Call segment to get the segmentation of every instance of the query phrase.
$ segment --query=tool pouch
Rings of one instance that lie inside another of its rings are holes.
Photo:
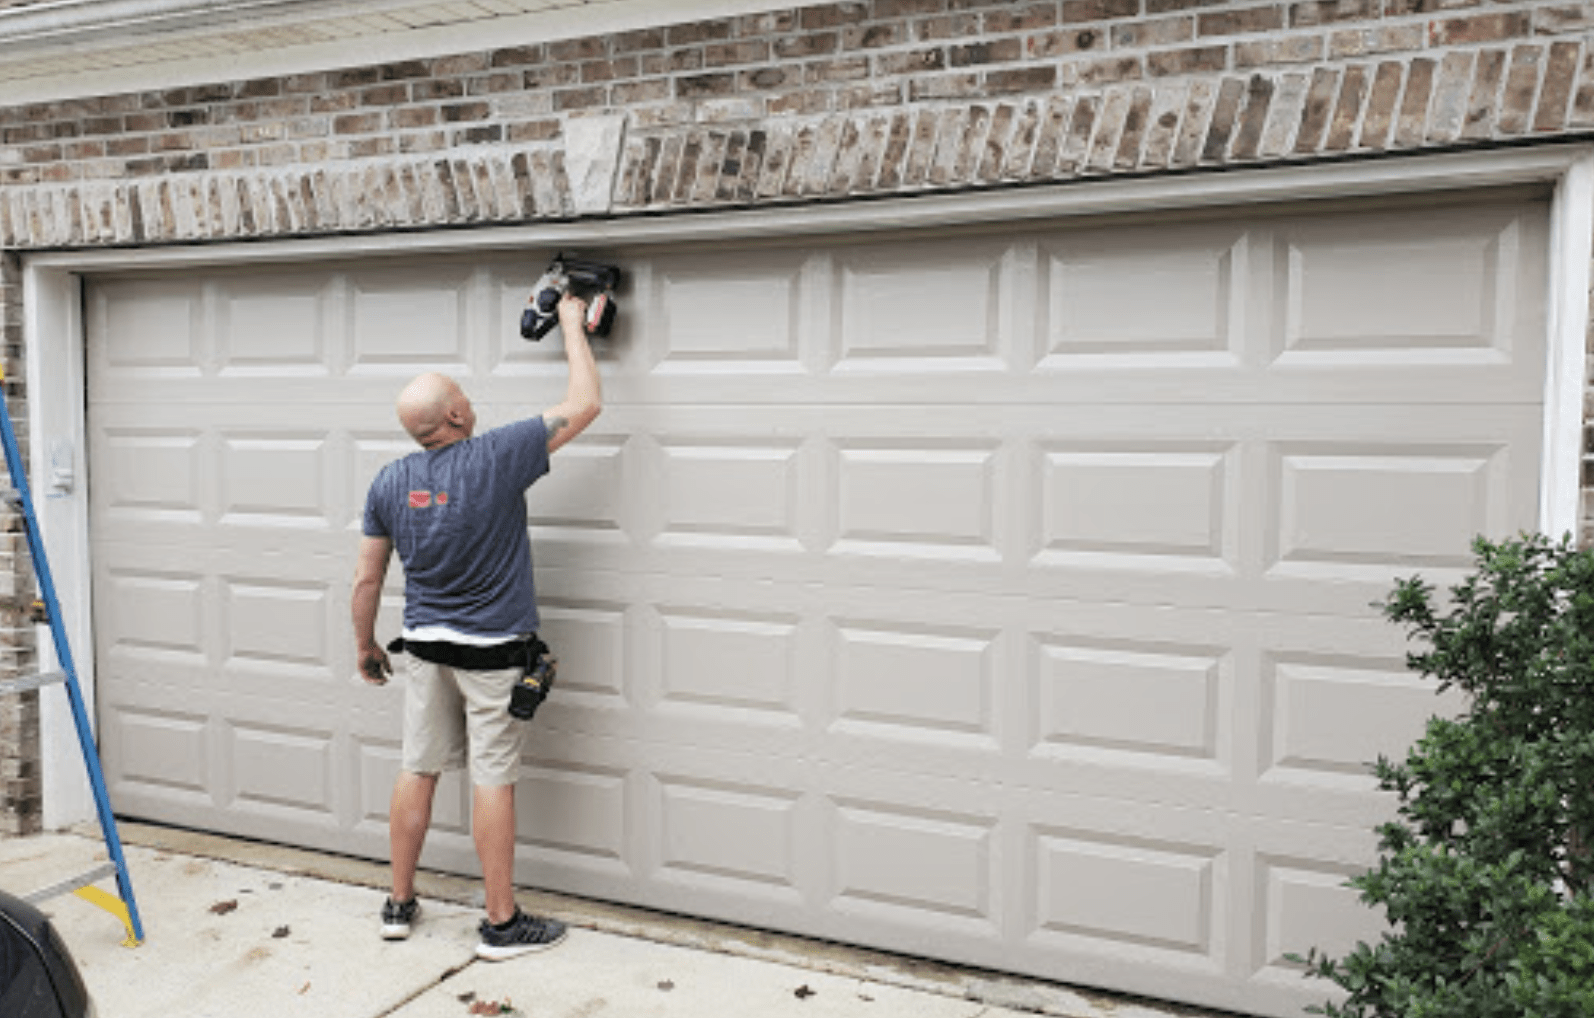
[[[547,644],[534,634],[526,643],[526,660],[523,675],[512,691],[508,710],[511,716],[524,720],[530,720],[553,686],[557,670],[557,661]]]

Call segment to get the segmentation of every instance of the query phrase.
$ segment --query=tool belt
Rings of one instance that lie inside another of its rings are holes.
[[[519,668],[528,673],[533,669],[539,657],[549,652],[549,647],[534,633],[526,639],[485,646],[462,644],[445,641],[411,641],[399,636],[386,645],[389,653],[407,653],[426,662],[469,671],[492,671]]]

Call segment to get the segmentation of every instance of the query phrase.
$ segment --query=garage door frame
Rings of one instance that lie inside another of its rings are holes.
[[[626,244],[883,231],[934,225],[938,227],[1326,199],[1404,195],[1537,183],[1552,185],[1548,360],[1539,527],[1553,535],[1579,529],[1583,389],[1591,259],[1594,255],[1594,144],[1557,145],[1072,184],[655,218],[370,234],[282,241],[31,253],[24,257],[23,290],[31,480],[70,639],[78,649],[95,646],[91,611],[85,415],[85,336],[81,310],[81,277],[102,271],[232,266],[318,260]],[[51,689],[40,702],[44,824],[52,829],[92,818],[93,806],[63,692]],[[76,654],[91,717],[95,710],[92,654]],[[40,667],[53,668],[53,649],[40,629]],[[61,469],[75,472],[68,492],[58,490]]]

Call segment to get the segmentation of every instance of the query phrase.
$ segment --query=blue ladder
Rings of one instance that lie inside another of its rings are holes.
[[[0,436],[13,491],[6,498],[22,514],[30,554],[41,591],[43,606],[50,626],[60,671],[0,681],[0,694],[19,693],[63,682],[70,702],[82,754],[93,789],[100,826],[111,862],[75,877],[23,896],[32,904],[70,892],[120,919],[127,933],[124,946],[138,946],[145,939],[129,873],[106,788],[98,752],[82,695],[29,489],[26,467],[22,459],[8,407],[0,388]],[[92,885],[114,873],[120,898]]]

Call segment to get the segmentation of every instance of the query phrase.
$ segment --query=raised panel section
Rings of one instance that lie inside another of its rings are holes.
[[[98,312],[105,324],[103,346],[106,365],[112,369],[154,370],[160,373],[197,374],[200,369],[203,304],[199,284],[183,280],[144,280],[137,283],[106,283],[99,291]]]
[[[1169,568],[1168,557],[1225,565],[1235,557],[1237,497],[1232,495],[1235,458],[1231,446],[1168,446],[1160,447],[1052,447],[1041,454],[1040,564],[1064,564],[1086,560],[1098,565]]]
[[[739,785],[703,783],[695,780],[660,777],[661,855],[663,867],[671,878],[748,883],[795,892],[796,792]]]
[[[989,929],[992,922],[992,822],[985,818],[861,801],[837,802],[834,841],[838,909],[906,918],[904,914],[916,914],[920,923]]]
[[[232,755],[238,805],[244,808],[256,807],[330,814],[332,809],[332,737],[324,732],[258,727],[234,721],[232,727]]]
[[[1338,446],[1326,443],[1318,446],[1286,445],[1275,446],[1277,557],[1280,564],[1421,565],[1464,568],[1469,560],[1471,543],[1477,534],[1498,532],[1493,505],[1501,496],[1503,447],[1482,446],[1418,447]]]
[[[140,429],[107,429],[101,434],[105,454],[99,461],[95,479],[98,498],[114,511],[193,519],[200,513],[202,502],[200,460],[201,436],[193,431],[155,431]]]
[[[541,760],[524,766],[515,790],[518,841],[544,852],[613,864],[623,861],[626,831],[626,785],[624,772],[615,769]]]
[[[113,649],[124,647],[203,656],[205,643],[204,616],[204,580],[197,575],[139,573],[118,571],[109,573],[106,578],[110,603],[114,606],[107,621]]]
[[[1237,270],[1245,265],[1246,240],[1232,229],[1117,231],[1105,234],[1093,232],[1064,243],[1049,243],[1042,248],[1048,331],[1044,345],[1050,359],[1059,361],[1090,355],[1132,356],[1144,366],[1154,365],[1159,354],[1226,351],[1236,347],[1243,292]]]
[[[993,561],[997,559],[995,461],[994,449],[907,445],[875,447],[851,446],[839,451],[839,542],[836,550],[867,554]]]
[[[297,434],[286,432],[228,435],[223,440],[222,505],[224,522],[236,524],[311,527],[330,526],[325,507],[324,463],[327,441],[323,434]]]
[[[661,363],[665,370],[703,366],[708,362],[737,362],[742,370],[797,369],[800,295],[799,266],[788,255],[774,260],[752,254],[735,263],[730,261],[688,262],[666,268],[659,274],[652,320],[660,331]]]
[[[324,375],[329,373],[328,355],[321,288],[315,277],[268,279],[257,282],[229,281],[222,291],[222,327],[218,340],[223,375]]]
[[[661,506],[665,541],[713,546],[744,546],[750,541],[796,546],[797,451],[795,447],[679,443],[662,448]]]
[[[794,695],[796,620],[784,617],[741,616],[731,613],[701,614],[684,610],[666,609],[661,612],[662,664],[662,695],[665,702],[678,709],[759,715],[764,724],[774,719],[795,724]]]
[[[226,630],[230,640],[229,655],[233,663],[256,669],[331,678],[327,669],[328,649],[328,589],[319,585],[303,585],[247,580],[225,580]]]
[[[1299,980],[1304,977],[1302,966],[1287,959],[1290,954],[1306,955],[1313,947],[1331,957],[1343,958],[1360,941],[1375,942],[1384,925],[1380,911],[1371,910],[1359,900],[1358,893],[1345,885],[1347,880],[1362,869],[1312,860],[1260,855],[1255,870],[1256,914],[1252,924],[1257,932],[1252,960],[1253,970],[1277,979]]]
[[[972,359],[994,366],[1001,354],[1002,249],[973,243],[968,249],[955,251],[945,249],[916,253],[902,247],[889,249],[867,248],[845,252],[838,259],[841,358],[845,368],[870,367],[874,370],[911,370],[917,365],[944,362],[947,358]]]
[[[996,646],[994,633],[844,620],[835,626],[835,672],[838,731],[949,744],[972,740],[987,747],[993,746],[992,709]]]
[[[207,794],[207,720],[201,715],[151,711],[119,706],[108,713],[119,734],[120,781],[203,795]]]
[[[352,339],[355,363],[365,365],[405,365],[422,366],[460,363],[466,359],[465,282],[463,276],[411,268],[378,276],[361,276],[351,280],[349,335]]]
[[[1502,225],[1496,215],[1475,223],[1458,224],[1453,216],[1404,222],[1399,230],[1371,229],[1361,219],[1321,227],[1301,226],[1289,232],[1285,240],[1287,277],[1281,298],[1287,311],[1283,340],[1288,351],[1339,351],[1507,348],[1509,316],[1513,309],[1519,231],[1513,221]]]
[[[1036,699],[1036,753],[1045,756],[1076,756],[1098,750],[1125,752],[1144,757],[1215,759],[1223,689],[1233,668],[1226,651],[1205,647],[1170,647],[1147,644],[1049,640],[1039,645]]]
[[[1405,669],[1402,662],[1347,658],[1333,659],[1268,655],[1265,659],[1262,706],[1262,767],[1264,780],[1343,785],[1372,790],[1371,764],[1381,755],[1399,757],[1425,730],[1428,720],[1436,715],[1453,716],[1464,707],[1459,692],[1439,697],[1436,684]]]
[[[1209,954],[1216,925],[1214,880],[1218,849],[1121,837],[1099,832],[1038,828],[1033,833],[1033,883],[1036,912],[1033,936],[1042,940],[1055,935],[1131,944],[1193,955]]]
[[[623,606],[541,598],[539,608],[543,636],[558,661],[555,696],[559,701],[572,694],[598,697],[610,702],[625,698],[625,619]]]

